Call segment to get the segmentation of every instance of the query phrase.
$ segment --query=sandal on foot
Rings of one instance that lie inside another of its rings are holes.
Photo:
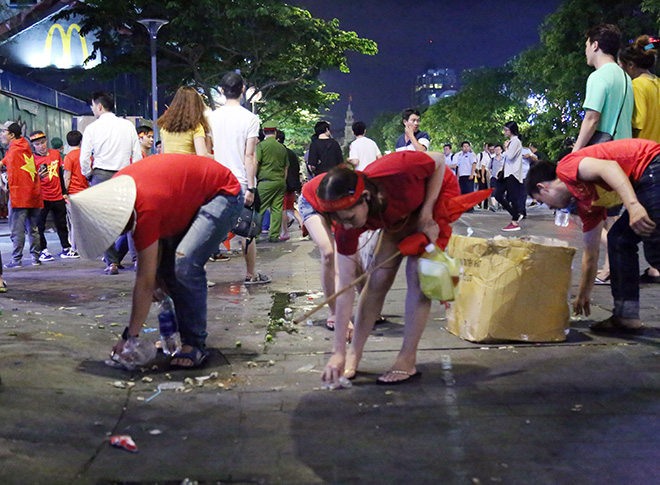
[[[598,333],[613,334],[621,334],[638,335],[643,334],[645,327],[644,325],[637,327],[630,327],[625,325],[620,322],[619,318],[613,315],[607,319],[590,325],[590,329],[594,332]]]
[[[604,278],[596,277],[595,280],[595,285],[610,285],[610,277],[608,274],[608,276]]]
[[[193,364],[187,365],[174,364],[170,363],[170,367],[181,369],[190,369],[199,368],[205,361],[208,353],[197,348],[193,348],[190,352],[180,352],[174,355],[171,359],[184,359],[188,360]]]
[[[417,371],[413,373],[410,373],[406,371],[398,370],[389,370],[375,381],[377,385],[397,385],[412,382],[421,378],[422,374],[421,372]],[[391,374],[400,375],[404,375],[408,377],[400,380],[391,381],[386,381],[381,379],[388,375],[393,375]]]
[[[640,276],[639,283],[642,284],[655,284],[660,283],[660,276],[653,276],[649,274],[650,268],[647,268]]]
[[[335,329],[335,321],[336,321],[335,317],[329,317],[326,321],[325,326],[327,330],[334,331]]]
[[[267,276],[260,273],[257,273],[256,275],[252,277],[246,276],[244,283],[245,285],[249,285],[266,284],[271,282],[271,278]]]

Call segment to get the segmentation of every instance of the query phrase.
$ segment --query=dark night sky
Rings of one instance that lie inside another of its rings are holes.
[[[397,0],[333,0],[329,1],[307,0],[292,1],[310,11],[313,16],[327,20],[338,18],[342,29],[356,32],[360,37],[372,39],[378,43],[379,52],[375,57],[349,53],[350,73],[326,72],[321,77],[327,84],[326,89],[340,94],[341,98],[326,117],[333,122],[333,131],[342,128],[349,95],[353,97],[352,107],[355,118],[369,121],[382,111],[400,111],[408,107],[412,100],[412,90],[415,77],[428,66],[456,69],[457,73],[465,69],[500,66],[523,50],[539,41],[538,29],[544,18],[558,8],[562,0],[540,0],[524,1],[502,0],[419,0],[412,2]]]

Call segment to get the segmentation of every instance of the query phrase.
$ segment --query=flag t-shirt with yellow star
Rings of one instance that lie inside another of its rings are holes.
[[[583,231],[587,232],[595,228],[600,222],[606,218],[606,209],[622,204],[621,197],[605,182],[596,183],[578,180],[578,170],[580,162],[585,158],[592,158],[616,161],[628,177],[634,189],[646,168],[653,159],[660,154],[660,144],[652,141],[639,139],[623,139],[590,146],[568,155],[559,162],[557,168],[557,176],[567,187],[577,202],[578,214],[583,224]]]
[[[9,189],[11,205],[14,208],[43,208],[43,201],[41,193],[41,188],[33,155],[28,142],[25,138],[21,137],[12,141],[6,154],[2,161],[7,168]]]
[[[63,164],[59,151],[49,148],[47,156],[41,156],[35,153],[34,157],[38,173],[43,174],[40,176],[41,184],[41,188],[43,199],[49,201],[55,201],[62,200],[63,198],[60,174],[60,168]],[[42,165],[46,165],[46,170],[40,170]]]

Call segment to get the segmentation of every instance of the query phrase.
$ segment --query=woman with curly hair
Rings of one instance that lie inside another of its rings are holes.
[[[165,113],[157,120],[163,147],[163,153],[195,154],[201,156],[210,156],[206,142],[206,135],[210,130],[205,114],[206,106],[202,98],[196,90],[189,86],[183,86],[178,89],[171,104]]]

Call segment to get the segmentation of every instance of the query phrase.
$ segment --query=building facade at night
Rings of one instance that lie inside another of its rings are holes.
[[[413,92],[413,105],[421,107],[430,106],[436,103],[439,99],[456,94],[458,87],[458,78],[455,70],[448,68],[440,69],[430,67],[416,77]]]

